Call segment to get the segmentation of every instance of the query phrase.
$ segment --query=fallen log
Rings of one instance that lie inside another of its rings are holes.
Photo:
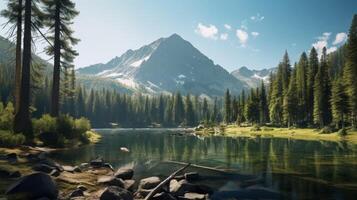
[[[201,169],[208,170],[220,173],[226,174],[235,173],[235,170],[231,169],[221,169],[205,166],[193,164],[191,164],[191,167]],[[175,164],[180,165],[185,165],[188,164],[184,162],[172,161],[163,161],[163,162]]]
[[[174,172],[164,180],[151,191],[145,198],[145,200],[149,200],[157,193],[158,193],[161,188],[170,182],[170,180],[174,178],[177,174],[181,172],[187,168],[191,165],[189,162],[188,164]]]

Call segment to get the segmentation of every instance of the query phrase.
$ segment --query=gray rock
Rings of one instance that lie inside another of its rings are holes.
[[[185,199],[188,200],[203,200],[207,199],[206,195],[195,193],[185,193],[184,196]]]
[[[104,167],[111,169],[113,172],[114,170],[113,166],[109,163],[104,163],[103,166]]]
[[[133,175],[134,175],[134,173],[133,169],[129,168],[120,168],[115,172],[114,176],[118,178],[120,178],[124,180],[132,179]]]
[[[182,196],[186,193],[193,193],[206,194],[210,194],[214,191],[209,187],[201,185],[197,185],[193,184],[187,182],[187,180],[182,180],[178,181],[174,179],[170,181],[170,190],[169,188],[170,193],[171,193],[177,196]]]
[[[17,181],[8,188],[6,192],[7,195],[13,195],[20,194],[24,195],[28,199],[34,199],[44,197],[46,197],[50,199],[56,199],[58,195],[58,190],[55,184],[49,175],[42,173],[34,173],[23,177]]]
[[[187,181],[195,181],[199,180],[200,177],[198,173],[196,172],[188,172],[190,173],[185,173],[184,176]]]
[[[140,181],[139,188],[142,189],[151,189],[155,187],[159,184],[160,184],[161,181],[159,177],[150,177],[148,178],[143,179]]]
[[[86,168],[87,168],[91,165],[88,163],[81,163],[79,167],[83,169]]]
[[[82,190],[78,189],[74,191],[69,195],[69,198],[78,197],[84,196],[84,194]]]
[[[45,164],[52,167],[57,169],[58,171],[63,172],[64,170],[62,166],[63,165],[61,165],[58,163],[52,160],[48,159],[42,159],[38,161],[40,165],[41,164]]]
[[[117,186],[123,188],[124,188],[125,184],[123,180],[119,178],[117,178],[113,176],[102,176],[98,178],[97,183],[102,184],[108,185],[111,186]]]
[[[115,186],[110,186],[108,187],[107,187],[100,197],[100,200],[133,200],[133,195],[128,191],[122,188]]]
[[[143,199],[153,190],[151,189],[143,189],[139,188],[135,193],[135,199]]]
[[[46,164],[37,164],[35,165],[31,168],[35,171],[47,173],[51,173],[54,169],[53,167]]]

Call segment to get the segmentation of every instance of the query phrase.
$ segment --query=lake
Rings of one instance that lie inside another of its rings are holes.
[[[218,191],[232,191],[239,190],[243,187],[242,180],[255,180],[259,186],[281,193],[284,199],[354,199],[357,195],[357,145],[340,142],[308,141],[271,138],[235,138],[219,136],[213,136],[202,138],[182,133],[181,129],[99,129],[98,131],[103,137],[100,143],[75,149],[64,150],[53,154],[53,158],[63,163],[74,165],[89,161],[97,156],[101,156],[115,167],[128,166],[134,167],[135,174],[134,178],[138,180],[141,178],[156,175],[164,178],[183,165],[170,161],[190,163],[210,168],[191,168],[191,171],[196,171],[206,178],[201,182],[214,188]],[[129,153],[121,151],[120,147],[127,147],[130,151]],[[220,172],[224,170],[230,173]]]

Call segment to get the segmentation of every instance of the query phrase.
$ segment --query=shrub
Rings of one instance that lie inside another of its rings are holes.
[[[45,114],[39,119],[34,119],[33,121],[33,125],[34,131],[36,134],[40,134],[46,132],[56,132],[57,127],[56,118],[49,116],[51,115]]]
[[[12,133],[8,131],[1,131],[0,129],[0,146],[5,147],[14,147],[23,144],[25,141],[25,136],[22,134],[18,134]]]
[[[12,103],[10,101],[4,109],[2,102],[1,104],[0,102],[0,129],[3,130],[13,130],[14,112],[14,107]]]
[[[58,117],[56,121],[57,123],[57,132],[62,134],[65,138],[69,139],[73,139],[80,135],[75,135],[74,128],[75,128],[74,121],[73,117],[72,117],[68,115],[62,115]]]
[[[327,126],[325,126],[325,127],[321,129],[320,134],[329,134],[333,132],[333,129],[331,127]]]
[[[338,135],[342,137],[347,135],[347,130],[344,128],[343,128],[338,131]]]
[[[82,134],[91,129],[90,121],[88,119],[81,117],[83,118],[76,119],[75,122],[75,132],[80,133],[78,134]]]

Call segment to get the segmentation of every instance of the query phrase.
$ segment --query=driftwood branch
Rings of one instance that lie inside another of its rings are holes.
[[[205,166],[193,164],[191,164],[191,167],[201,169],[213,171],[219,173],[227,174],[234,173],[234,170],[230,169],[221,169]],[[173,161],[165,161],[166,163],[170,163],[178,165],[185,165],[187,164],[183,162]]]
[[[170,180],[174,178],[177,174],[181,172],[187,168],[191,165],[189,162],[188,164],[174,172],[164,180],[151,191],[145,198],[145,200],[149,200],[157,193],[158,193],[161,188],[170,182]]]

